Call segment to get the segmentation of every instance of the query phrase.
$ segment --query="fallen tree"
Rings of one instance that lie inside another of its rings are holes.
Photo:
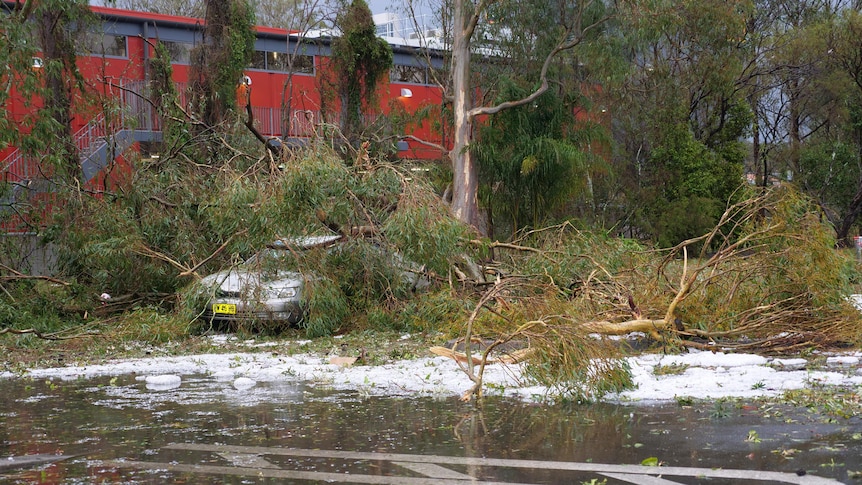
[[[483,295],[462,327],[461,350],[436,348],[435,353],[452,357],[474,384],[463,398],[481,397],[483,366],[504,360],[493,354],[496,347],[514,340],[524,341],[530,351],[518,353],[530,376],[578,401],[623,388],[627,383],[619,345],[604,336],[642,334],[667,351],[682,347],[774,353],[859,344],[862,322],[859,312],[848,299],[856,269],[853,260],[835,249],[831,231],[814,204],[787,187],[749,195],[729,207],[713,230],[663,251],[639,248],[633,243],[580,231],[568,224],[529,233],[513,243],[492,245],[509,253],[499,261],[506,267],[503,277]]]

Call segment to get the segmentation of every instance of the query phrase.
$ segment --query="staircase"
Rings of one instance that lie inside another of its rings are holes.
[[[118,113],[109,122],[103,113],[91,120],[72,136],[80,157],[82,185],[87,184],[101,171],[137,141],[160,141],[162,135],[151,105],[141,97],[146,94],[146,85],[143,81],[126,82],[118,97]],[[9,214],[16,215],[23,220],[23,216],[18,209],[35,195],[54,192],[55,187],[37,159],[24,154],[19,148],[0,161],[0,182],[5,182],[7,190],[0,193],[0,219]],[[4,229],[8,230],[17,225],[13,221],[0,222]]]
[[[147,83],[142,81],[127,81],[122,85],[116,98],[118,102],[118,111],[111,121],[107,121],[104,114],[99,115],[73,134],[73,140],[80,155],[83,179],[81,183],[87,183],[102,169],[106,167],[110,161],[119,156],[136,141],[159,141],[161,137],[161,127],[152,107],[145,99],[148,89]],[[0,172],[6,181],[12,183],[29,181],[37,177],[38,164],[28,158],[20,150],[16,150],[0,162]]]
[[[162,134],[160,121],[152,105],[148,102],[149,86],[146,81],[124,81],[115,96],[118,109],[108,120],[103,113],[91,120],[72,136],[80,157],[82,185],[87,184],[113,161],[127,150],[136,142],[162,142]],[[18,149],[0,162],[0,191],[4,183],[10,189],[0,193],[0,233],[9,228],[3,221],[5,215],[18,213],[17,208],[35,194],[42,194],[54,192],[53,184],[43,171],[38,159],[27,156]],[[290,125],[286,130],[282,128],[282,112],[280,108],[254,107],[254,118],[260,132],[266,136],[282,136],[284,130],[303,138],[310,136],[320,113],[309,111],[295,110],[290,118]],[[185,84],[177,84],[178,90],[184,99]]]

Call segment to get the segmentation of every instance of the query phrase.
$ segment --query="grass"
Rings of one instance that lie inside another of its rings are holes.
[[[682,375],[689,368],[689,364],[675,363],[674,364],[664,365],[656,365],[653,369],[653,374],[657,376],[670,375]]]
[[[781,402],[798,407],[805,407],[821,415],[837,418],[847,419],[862,416],[862,397],[857,390],[829,387],[814,387],[803,389],[787,391],[781,397]]]
[[[30,335],[0,334],[0,351],[5,356],[0,365],[0,371],[23,373],[27,368],[95,364],[111,359],[207,353],[258,352],[278,351],[292,354],[305,353],[323,355],[334,353],[347,356],[363,356],[357,365],[377,365],[396,360],[416,358],[428,355],[428,348],[439,343],[442,336],[435,334],[411,334],[410,338],[402,338],[404,334],[390,331],[364,330],[337,336],[330,336],[308,339],[304,329],[291,328],[278,337],[247,334],[237,334],[225,343],[215,343],[209,336],[188,334],[188,322],[148,310],[140,310],[129,313],[126,318],[95,321],[73,328],[69,335],[80,334],[76,338],[49,341]],[[245,344],[249,339],[255,344],[271,342],[281,343],[302,342],[302,345],[254,346]]]

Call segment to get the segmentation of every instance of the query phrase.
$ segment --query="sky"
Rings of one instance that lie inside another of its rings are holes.
[[[372,13],[372,14],[391,13],[403,18],[409,18],[407,5],[409,0],[366,0]],[[419,24],[430,28],[440,23],[438,17],[435,12],[437,8],[433,6],[438,4],[440,0],[413,0],[413,7],[416,12]],[[405,23],[413,23],[409,21]]]
[[[331,363],[327,356],[303,354],[303,341],[268,342],[264,344],[218,335],[212,337],[214,345],[224,345],[229,339],[247,346],[249,352],[230,354],[212,354],[111,361],[101,365],[75,366],[29,370],[23,377],[68,380],[106,376],[136,375],[141,384],[139,392],[143,395],[169,389],[182,389],[186,380],[206,375],[216,383],[240,389],[272,387],[290,381],[325,382],[336,388],[383,396],[432,396],[444,398],[458,398],[473,385],[452,359],[431,355],[374,366],[356,365],[345,367]],[[605,396],[603,401],[643,404],[674,401],[682,398],[701,399],[776,397],[787,391],[812,386],[862,386],[862,351],[825,355],[826,366],[813,367],[803,358],[784,359],[763,357],[758,355],[691,350],[678,355],[647,354],[628,358],[636,388],[632,390]],[[487,366],[485,373],[486,394],[501,394],[527,401],[540,401],[548,395],[548,389],[524,381],[520,365],[497,365]],[[0,372],[0,379],[15,379],[23,376]]]
[[[373,14],[388,12],[395,13],[399,15],[404,15],[407,11],[407,0],[365,0]],[[433,12],[432,3],[436,0],[413,0],[413,5],[416,10],[422,14],[429,14]],[[439,0],[435,1],[439,4]]]
[[[388,12],[399,12],[404,9],[403,2],[396,0],[367,0],[369,7],[374,14]]]

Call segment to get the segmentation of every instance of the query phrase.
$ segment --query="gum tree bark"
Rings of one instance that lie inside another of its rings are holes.
[[[472,103],[470,92],[470,51],[471,39],[479,19],[479,13],[493,1],[483,1],[476,8],[475,12],[471,15],[467,11],[469,0],[456,0],[453,15],[454,26],[451,64],[453,80],[453,107],[454,121],[453,148],[450,154],[453,170],[453,194],[451,206],[451,212],[459,221],[478,227],[478,171],[473,157],[469,150],[469,144],[472,138],[472,127],[473,117],[471,113]]]

